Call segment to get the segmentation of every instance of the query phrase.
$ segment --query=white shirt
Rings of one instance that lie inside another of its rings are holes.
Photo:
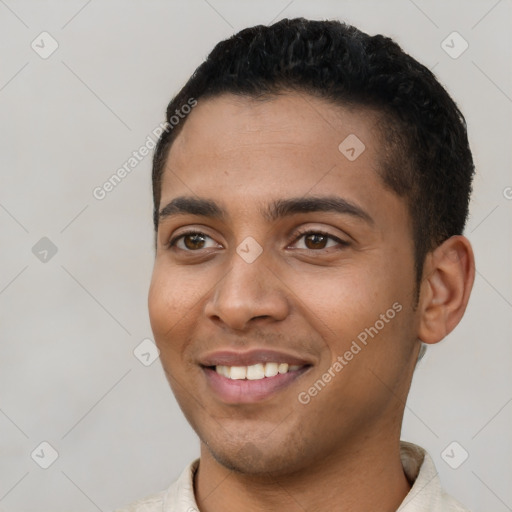
[[[400,441],[401,459],[405,474],[412,486],[409,492],[396,512],[469,512],[469,510],[443,491],[441,487],[439,478],[432,459],[425,450],[414,444]],[[178,479],[167,490],[133,503],[127,507],[114,512],[200,512],[195,499],[193,485],[193,478],[199,464],[198,458],[186,468]]]

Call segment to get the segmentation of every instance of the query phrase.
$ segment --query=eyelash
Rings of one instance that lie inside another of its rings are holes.
[[[169,249],[173,247],[176,243],[179,240],[187,236],[192,235],[202,235],[209,238],[213,238],[208,235],[200,231],[191,230],[183,233],[173,238],[168,242],[167,246]],[[196,251],[191,251],[189,250],[185,252],[194,252]]]
[[[338,243],[341,247],[346,247],[350,245],[349,243],[325,231],[316,229],[306,229],[302,231],[301,230],[297,231],[295,238],[293,243],[295,243],[302,238],[308,235],[314,234],[321,235],[325,237]],[[327,249],[320,249],[317,251],[325,250]],[[313,249],[308,249],[313,251]]]
[[[296,232],[295,237],[293,243],[295,243],[302,238],[308,235],[315,234],[324,236],[336,242],[343,247],[347,247],[351,244],[344,240],[342,240],[329,233],[328,232],[316,229],[304,229],[306,230]],[[200,231],[190,230],[179,235],[173,238],[168,242],[167,246],[170,250],[180,239],[190,235],[202,235],[209,238],[213,238],[208,235]],[[318,252],[326,249],[327,248],[315,250],[316,249],[308,249],[311,251]],[[186,250],[180,249],[186,252],[199,252],[200,249],[196,251],[190,250]]]

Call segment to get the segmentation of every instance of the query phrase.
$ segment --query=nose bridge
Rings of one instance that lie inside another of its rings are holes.
[[[271,317],[277,320],[283,319],[287,314],[288,306],[284,291],[279,284],[279,280],[268,267],[268,257],[255,239],[248,237],[240,243],[232,254],[230,259],[228,272],[217,284],[210,300],[207,304],[205,312],[209,317],[216,317],[231,327],[237,329],[242,329],[251,319],[259,317]]]
[[[232,307],[237,303],[246,307],[250,305],[254,306],[265,294],[265,284],[270,285],[268,271],[265,264],[266,256],[263,255],[263,251],[258,251],[253,242],[245,240],[236,248],[230,259],[230,268],[224,279],[219,282],[217,287],[218,297],[224,300],[232,302]]]

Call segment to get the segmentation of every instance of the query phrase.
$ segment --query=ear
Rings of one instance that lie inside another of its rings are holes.
[[[420,299],[418,309],[420,315],[419,324],[418,338],[425,343],[432,344],[440,341],[455,328],[461,319],[466,309],[473,284],[475,275],[475,266],[473,250],[468,239],[461,235],[457,235],[449,238],[428,255],[426,259],[420,293]]]

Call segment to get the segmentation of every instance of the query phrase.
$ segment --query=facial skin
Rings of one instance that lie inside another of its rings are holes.
[[[418,307],[414,309],[415,281],[411,220],[405,202],[385,186],[378,174],[383,149],[375,112],[339,108],[307,95],[288,93],[264,102],[228,95],[198,102],[170,150],[162,184],[161,209],[179,197],[211,200],[224,210],[224,218],[187,213],[163,216],[158,227],[156,259],[149,294],[150,320],[165,372],[180,406],[201,440],[201,460],[194,487],[200,511],[230,510],[342,510],[335,505],[343,503],[344,510],[396,510],[410,488],[399,459],[399,437],[403,411],[420,344],[438,342],[457,325],[465,310],[474,277],[473,255],[468,241],[462,236],[453,237],[427,256]],[[307,360],[312,366],[289,385],[263,401],[227,403],[213,391],[199,362],[205,355],[221,348],[243,352],[254,348],[277,349]],[[301,212],[270,220],[264,213],[278,200],[339,197],[367,213],[368,220],[352,214],[327,211]],[[361,349],[306,405],[298,400],[299,393],[308,391],[349,349],[360,333],[372,326],[396,303],[403,307]],[[365,151],[352,162],[337,147],[351,133],[365,144]],[[236,252],[250,236],[262,247],[262,253],[250,264]],[[169,248],[169,240],[192,230],[206,237],[181,237]],[[300,236],[305,229],[335,237]]]

